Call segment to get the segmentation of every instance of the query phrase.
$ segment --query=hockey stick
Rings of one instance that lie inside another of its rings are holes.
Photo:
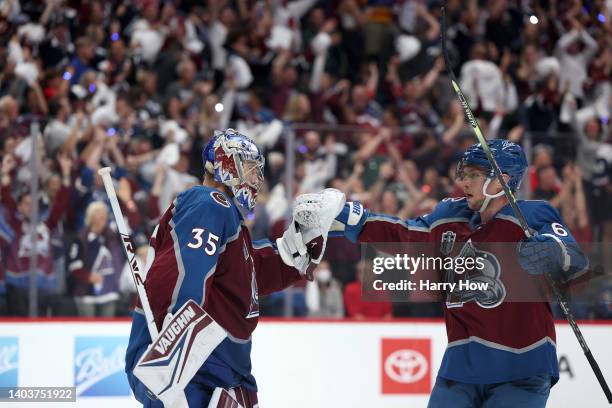
[[[138,265],[136,258],[135,249],[130,238],[117,197],[110,173],[112,168],[106,167],[98,170],[98,174],[102,177],[105,189],[109,199],[117,226],[129,264],[137,291],[138,296],[142,305],[149,332],[151,339],[157,338],[158,332],[148,299],[144,285],[144,280]]]
[[[522,212],[518,206],[516,198],[505,181],[501,171],[484,137],[476,119],[473,114],[466,99],[459,86],[449,61],[446,43],[446,3],[441,8],[441,29],[442,51],[446,67],[450,77],[453,88],[463,108],[465,115],[485,153],[502,188],[527,238],[533,237],[533,235]],[[612,393],[604,377],[598,364],[594,358],[573,316],[568,304],[559,290],[553,278],[549,272],[545,272],[545,277],[566,319],[570,325],[582,349],[604,392],[609,403],[612,404]]]

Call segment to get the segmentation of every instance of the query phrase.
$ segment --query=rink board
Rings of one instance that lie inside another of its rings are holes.
[[[441,321],[429,320],[377,321],[339,321],[268,320],[260,323],[254,335],[253,371],[260,388],[259,396],[262,408],[309,407],[374,407],[386,408],[425,407],[446,345],[445,327]],[[0,386],[77,386],[77,403],[10,403],[5,406],[84,407],[139,407],[132,396],[123,372],[123,359],[130,327],[128,321],[80,322],[69,320],[49,322],[0,322]],[[557,326],[558,353],[562,370],[560,383],[553,388],[548,407],[606,407],[604,396],[568,325],[560,322]],[[612,324],[587,323],[580,326],[608,381],[612,383]]]

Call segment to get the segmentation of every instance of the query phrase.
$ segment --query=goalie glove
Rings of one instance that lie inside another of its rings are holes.
[[[298,223],[302,238],[313,263],[319,264],[323,257],[326,246],[328,234],[334,220],[340,213],[344,207],[346,201],[345,194],[336,189],[328,188],[319,193],[309,194],[302,194],[296,198],[293,213],[294,220]]]
[[[282,237],[277,239],[276,241],[279,254],[286,265],[296,268],[302,275],[306,275],[307,270],[311,260],[311,256],[309,254],[298,225],[295,221],[292,221]]]
[[[334,220],[344,206],[345,198],[343,193],[335,189],[326,189],[319,193],[301,195],[296,198],[293,213],[293,220],[281,238],[276,241],[279,253],[285,264],[295,267],[309,280],[313,281],[312,270],[321,260],[325,250],[328,232]]]

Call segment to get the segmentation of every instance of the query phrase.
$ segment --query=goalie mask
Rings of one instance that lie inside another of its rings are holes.
[[[495,139],[487,142],[493,156],[503,174],[507,174],[510,178],[508,182],[508,186],[512,192],[516,192],[519,188],[528,166],[526,158],[522,148],[518,145],[507,140]],[[474,166],[479,167],[485,170],[487,178],[483,186],[483,192],[485,199],[479,211],[484,211],[491,199],[502,196],[504,194],[503,190],[496,194],[488,194],[487,191],[488,186],[495,177],[494,171],[481,144],[477,143],[468,148],[465,152],[457,167],[456,177],[460,179],[463,178],[465,166]]]
[[[258,147],[252,139],[232,129],[228,129],[224,132],[216,131],[213,136],[202,152],[205,169],[213,175],[215,180],[230,188],[238,204],[248,211],[252,211],[255,207],[257,195],[264,182],[263,169],[265,160]]]

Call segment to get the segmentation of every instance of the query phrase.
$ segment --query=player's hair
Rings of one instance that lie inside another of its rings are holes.
[[[108,209],[106,204],[104,202],[100,201],[94,201],[88,205],[85,215],[85,225],[90,228],[92,219],[95,213],[102,210],[108,213]]]

